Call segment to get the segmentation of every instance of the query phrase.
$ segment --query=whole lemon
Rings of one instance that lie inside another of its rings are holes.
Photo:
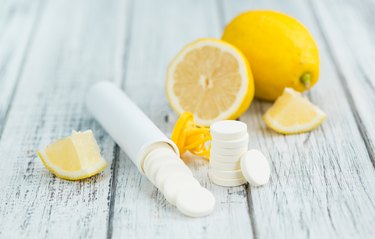
[[[313,38],[307,29],[295,19],[282,13],[268,10],[251,11],[241,14],[229,23],[225,29],[223,34],[222,39],[232,44],[242,51],[248,60],[251,66],[254,78],[255,88],[255,96],[265,100],[274,100],[283,93],[284,88],[289,87],[293,88],[298,91],[302,92],[312,87],[318,81],[319,75],[319,66],[320,62],[318,48]]]

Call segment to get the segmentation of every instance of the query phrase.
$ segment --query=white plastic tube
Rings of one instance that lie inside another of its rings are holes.
[[[111,136],[120,147],[120,148],[124,150],[130,158],[137,166],[140,172],[143,174],[143,162],[148,153],[156,148],[168,146],[172,148],[179,157],[179,152],[177,146],[163,134],[145,114],[127,97],[125,93],[112,83],[108,82],[99,82],[90,88],[86,96],[86,106],[96,119]]]

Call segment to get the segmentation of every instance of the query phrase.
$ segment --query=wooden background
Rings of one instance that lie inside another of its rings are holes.
[[[375,1],[366,0],[153,0],[0,0],[0,238],[250,238],[375,238],[375,232],[375,74],[375,34],[374,27]],[[167,64],[183,45],[201,37],[220,37],[225,24],[239,13],[251,9],[276,9],[296,17],[309,28],[319,45],[322,65],[320,82],[306,96],[328,114],[328,120],[319,128],[311,133],[286,137],[267,130],[260,117],[271,104],[254,101],[248,112],[239,119],[249,124],[250,148],[261,149],[269,158],[272,168],[272,178],[268,185],[258,188],[246,186],[227,188],[212,185],[207,176],[207,163],[201,159],[188,162],[200,182],[215,194],[217,205],[215,212],[206,218],[194,219],[181,215],[145,177],[141,176],[126,155],[90,116],[83,105],[84,93],[95,82],[105,80],[114,82],[122,88],[166,134],[170,134],[177,117],[167,104],[164,89],[164,83]],[[93,129],[106,159],[111,165],[100,175],[78,182],[67,182],[51,175],[36,156],[36,150],[51,141],[70,134],[72,130]]]

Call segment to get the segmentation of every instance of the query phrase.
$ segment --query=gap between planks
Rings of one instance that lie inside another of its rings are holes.
[[[345,95],[348,100],[349,105],[357,126],[362,138],[367,150],[369,157],[375,170],[375,150],[371,145],[367,130],[360,114],[356,106],[354,98],[352,93],[349,89],[348,79],[344,73],[341,66],[332,50],[334,46],[332,46],[330,42],[327,38],[325,29],[319,17],[317,7],[313,0],[308,0],[309,4],[311,7],[314,18],[324,42],[327,47],[328,56],[329,56],[334,66],[336,73],[339,77],[339,79],[342,84]]]
[[[16,94],[16,92],[18,88],[18,83],[19,83],[22,76],[27,58],[34,39],[35,38],[35,34],[38,28],[39,23],[40,25],[41,18],[43,15],[43,10],[45,9],[46,1],[48,0],[40,0],[37,6],[36,15],[31,25],[31,29],[28,37],[26,41],[26,46],[21,58],[20,65],[18,69],[18,73],[15,78],[13,82],[9,83],[14,85],[11,90],[10,96],[9,97],[5,103],[6,104],[4,112],[0,112],[0,142],[2,138],[3,131],[6,126],[8,118],[8,114],[10,110],[12,107],[12,103]]]

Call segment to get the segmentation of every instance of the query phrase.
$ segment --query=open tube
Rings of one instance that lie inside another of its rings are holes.
[[[120,148],[124,150],[130,158],[137,166],[140,172],[144,175],[143,166],[143,162],[148,153],[156,148],[170,146],[179,157],[179,151],[175,143],[168,139],[157,127],[127,96],[122,90],[112,83],[108,82],[99,82],[90,88],[86,96],[85,104],[95,118],[103,127],[120,147]]]

